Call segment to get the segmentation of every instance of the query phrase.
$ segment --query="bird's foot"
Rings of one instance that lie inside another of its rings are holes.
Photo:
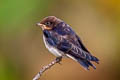
[[[62,61],[62,56],[58,57],[56,57],[56,62],[60,64],[61,64],[60,61]]]

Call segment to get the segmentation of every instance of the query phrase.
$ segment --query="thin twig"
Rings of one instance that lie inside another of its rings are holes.
[[[36,76],[32,79],[35,80],[39,80],[39,79],[44,72],[49,69],[54,65],[57,63],[61,63],[60,62],[62,59],[62,57],[58,57],[49,64],[43,67],[42,68],[37,74],[38,75],[34,75]]]

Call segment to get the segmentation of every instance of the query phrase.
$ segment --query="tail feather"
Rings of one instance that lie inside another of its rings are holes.
[[[94,56],[92,56],[91,59],[91,61],[93,61],[99,64],[99,59]]]
[[[97,67],[93,65],[90,61],[83,59],[77,59],[77,60],[83,67],[84,68],[87,70],[89,70],[89,66],[93,67],[95,70],[96,68]]]
[[[91,60],[84,59],[76,57],[71,56],[73,55],[66,54],[66,56],[80,63],[83,68],[87,70],[89,70],[89,66],[94,67],[92,68],[96,69],[96,66],[89,61],[93,61],[97,63],[98,63],[99,60],[95,57],[93,56],[92,55]]]
[[[89,61],[95,61],[93,62],[99,63],[99,59],[94,56],[93,56],[89,53],[81,50],[82,52],[81,53],[82,57],[85,57],[83,58]]]

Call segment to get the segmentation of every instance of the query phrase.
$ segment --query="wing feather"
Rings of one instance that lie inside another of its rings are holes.
[[[84,68],[88,69],[90,65],[91,66],[95,69],[95,66],[89,61],[93,61],[97,63],[98,63],[99,60],[95,57],[91,55],[91,54],[83,44],[79,37],[80,36],[77,36],[73,30],[72,31],[71,27],[68,26],[70,25],[65,24],[63,28],[62,25],[65,23],[62,23],[57,26],[59,27],[54,28],[54,30],[50,32],[50,31],[45,32],[47,33],[43,33],[48,35],[46,35],[49,45],[50,43],[52,47],[53,46],[59,50],[63,52],[71,58],[74,59],[74,60],[79,62]]]

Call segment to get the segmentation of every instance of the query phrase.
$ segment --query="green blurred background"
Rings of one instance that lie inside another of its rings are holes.
[[[49,70],[42,75],[41,80],[120,80],[120,25],[120,0],[0,0],[0,80],[32,80],[35,74],[39,71],[42,66],[46,65],[52,61],[55,57],[56,56],[54,56],[48,52],[43,43],[42,36],[42,32],[40,28],[35,26],[35,24],[45,17],[53,15],[63,20],[71,26],[81,38],[84,43],[92,54],[96,56],[100,59],[100,64],[98,65],[95,64],[97,68],[98,69],[94,70],[90,67],[90,71],[86,71],[76,62],[70,59],[63,59],[62,64],[62,65],[57,64]]]

